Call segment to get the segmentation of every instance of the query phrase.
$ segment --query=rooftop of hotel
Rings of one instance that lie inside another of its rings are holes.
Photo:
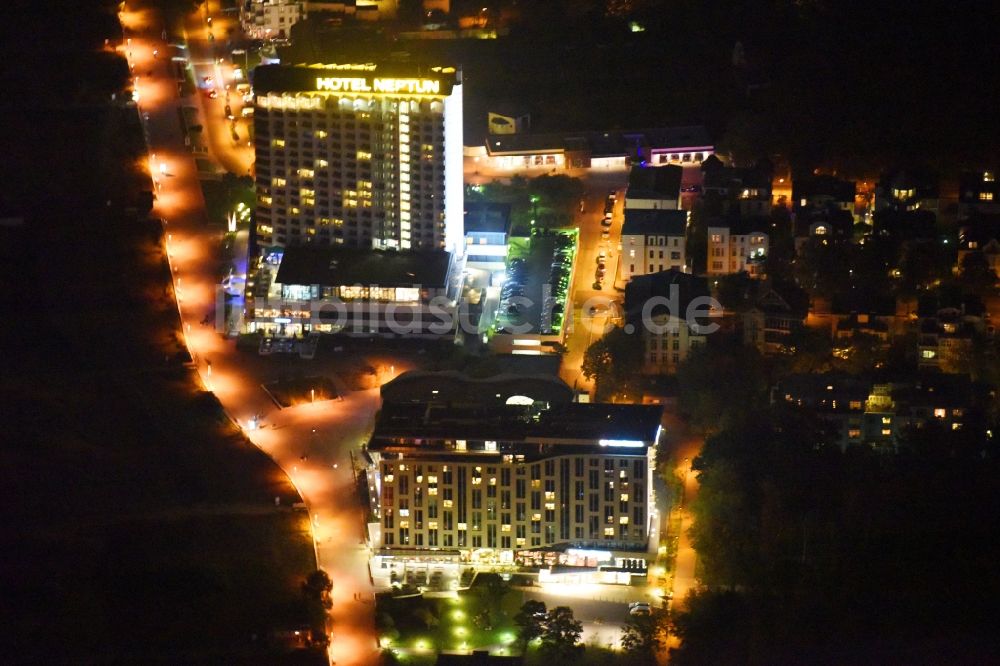
[[[503,405],[513,396],[523,396],[536,401],[551,403],[567,403],[573,400],[574,391],[558,377],[541,374],[530,375],[505,373],[482,378],[472,377],[456,371],[437,372],[411,371],[402,374],[380,388],[384,403],[418,403]]]
[[[378,415],[369,449],[376,450],[387,448],[393,440],[405,439],[424,440],[466,440],[474,443],[489,440],[511,444],[538,444],[597,445],[601,442],[629,442],[619,448],[618,453],[639,452],[655,442],[662,420],[662,408],[657,406],[592,403],[557,403],[544,408],[532,405],[487,405],[471,406],[437,405],[426,403],[385,403]]]
[[[327,64],[297,64],[291,65],[277,64],[263,65],[255,68],[253,73],[254,91],[258,96],[272,92],[317,92],[317,78],[362,78],[427,79],[442,82],[441,96],[450,94],[450,86],[461,82],[461,72],[452,67],[434,66],[406,61],[394,61],[381,63]]]

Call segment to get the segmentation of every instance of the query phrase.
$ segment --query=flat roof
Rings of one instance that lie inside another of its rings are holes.
[[[404,373],[381,387],[381,396],[384,402],[404,403],[411,402],[447,404],[504,404],[511,396],[525,396],[537,401],[552,403],[567,403],[573,400],[574,391],[558,377],[538,374],[528,375],[506,373],[483,378],[474,378],[457,371],[434,372],[410,371]]]
[[[626,198],[675,198],[679,197],[683,172],[683,168],[676,165],[667,165],[665,166],[633,166],[629,172],[628,185],[626,192]]]
[[[435,288],[446,288],[451,254],[442,250],[402,250],[398,251],[350,248],[341,246],[320,247],[312,246],[298,246],[284,249],[276,280],[280,284],[339,286],[359,284],[370,286],[395,287],[410,287],[419,286]]]
[[[687,222],[687,212],[682,210],[642,209],[630,209],[626,208],[622,230],[622,235],[651,235],[684,236],[686,232]]]
[[[451,94],[452,85],[462,82],[460,72],[452,68],[435,67],[407,62],[387,63],[321,64],[301,64],[289,65],[279,64],[261,65],[254,69],[253,79],[255,95],[260,95],[272,92],[325,92],[318,89],[317,78],[364,79],[368,87],[373,87],[374,79],[429,80],[441,83],[438,97]],[[406,91],[384,94],[409,95]],[[345,94],[351,94],[351,90],[344,90]]]
[[[574,151],[588,151],[594,156],[617,156],[638,153],[641,148],[656,152],[689,149],[712,150],[713,146],[707,131],[703,126],[682,126],[684,127],[648,128],[627,130],[568,132],[555,133],[490,135],[486,138],[486,146],[490,154],[547,153]]]
[[[473,406],[435,405],[427,403],[384,403],[378,415],[372,437],[373,449],[385,448],[387,442],[401,438],[487,440],[527,444],[562,440],[569,444],[598,444],[601,440],[641,442],[638,446],[613,448],[616,453],[641,455],[648,446],[655,443],[662,419],[663,407],[648,405],[627,405],[600,403],[557,403],[544,410],[531,406],[507,405]]]
[[[770,224],[768,218],[760,216],[750,216],[746,217],[715,218],[708,221],[707,226],[710,229],[728,229],[731,235],[745,235],[753,233],[762,233],[769,236]]]
[[[510,221],[511,205],[506,203],[479,201],[466,201],[464,207],[464,228],[466,233],[474,232],[508,233],[510,228]]]

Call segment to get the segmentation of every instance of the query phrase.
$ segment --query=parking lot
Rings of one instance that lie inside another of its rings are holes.
[[[562,328],[576,245],[574,235],[562,233],[553,233],[549,235],[535,235],[520,242],[512,242],[505,281],[501,288],[498,312],[498,330],[510,330],[516,327],[530,326],[530,332],[550,334]]]

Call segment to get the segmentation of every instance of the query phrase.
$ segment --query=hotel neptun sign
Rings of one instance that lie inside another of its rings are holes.
[[[277,94],[316,93],[416,96],[420,95],[446,97],[452,95],[453,87],[461,82],[460,74],[451,68],[429,68],[403,67],[381,68],[357,66],[296,66],[268,65],[259,67],[255,70],[254,89],[257,95]]]
[[[316,77],[316,91],[367,93],[440,95],[442,86],[439,80],[408,78],[404,79],[388,78],[355,78],[333,77]]]

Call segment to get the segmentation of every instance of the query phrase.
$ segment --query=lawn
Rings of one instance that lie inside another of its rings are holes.
[[[209,224],[214,227],[225,228],[227,223],[227,216],[241,203],[252,209],[256,205],[255,196],[252,180],[245,176],[240,178],[228,173],[218,180],[202,179],[201,185],[208,215]]]
[[[418,595],[395,598],[384,594],[377,602],[376,619],[385,645],[408,650],[462,650],[480,648],[519,650],[516,639],[517,631],[513,619],[523,602],[523,593],[506,585],[493,585],[482,584],[460,592],[457,597],[429,598]]]

